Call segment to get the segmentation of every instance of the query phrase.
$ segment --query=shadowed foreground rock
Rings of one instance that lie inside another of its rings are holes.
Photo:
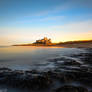
[[[56,89],[55,92],[87,92],[89,91],[85,88],[80,86],[76,86],[66,85],[67,86],[63,86],[61,87]]]
[[[40,89],[47,88],[52,84],[52,80],[47,76],[45,76],[42,74],[36,73],[36,74],[31,71],[30,72],[24,71],[26,72],[22,71],[18,70],[20,71],[16,70],[18,71],[13,71],[10,69],[6,68],[2,68],[1,70],[0,68],[0,83],[3,84],[7,84],[8,86],[12,86],[17,88],[17,87],[21,88],[25,88],[34,89],[35,88],[36,89]]]
[[[61,84],[59,85],[62,85],[62,83],[64,84],[71,83],[75,81],[79,82],[80,83],[84,83],[82,84],[87,85],[89,84],[91,87],[92,83],[92,77],[91,79],[92,73],[88,72],[75,71],[67,72],[63,72],[57,71],[57,73],[55,69],[54,71],[40,72],[36,71],[32,70],[34,71],[30,70],[31,71],[14,70],[14,71],[10,69],[6,68],[1,68],[0,71],[0,82],[1,84],[5,84],[12,87],[17,88],[25,88],[33,90],[40,90],[50,88],[56,80],[60,82]],[[88,92],[87,88],[81,87],[82,86],[75,87],[77,86],[65,85],[67,86],[63,86],[59,88],[57,88],[55,92]]]

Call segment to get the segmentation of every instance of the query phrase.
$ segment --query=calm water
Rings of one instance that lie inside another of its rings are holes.
[[[11,67],[13,69],[26,69],[33,68],[38,65],[43,64],[44,64],[48,63],[48,59],[52,59],[56,57],[64,56],[68,56],[72,54],[76,54],[84,51],[79,49],[73,48],[63,48],[47,47],[21,47],[23,46],[19,47],[12,46],[10,47],[0,47],[0,67]],[[52,65],[48,66],[51,67],[51,66]]]

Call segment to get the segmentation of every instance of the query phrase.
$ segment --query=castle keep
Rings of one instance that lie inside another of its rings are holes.
[[[42,38],[44,39],[36,40],[35,44],[41,44],[48,45],[52,43],[50,38],[49,40],[47,37]]]

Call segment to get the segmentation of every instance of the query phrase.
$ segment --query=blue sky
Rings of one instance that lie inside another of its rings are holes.
[[[19,43],[31,43],[35,41],[37,39],[39,39],[45,36],[49,37],[51,38],[53,42],[67,41],[72,40],[83,40],[87,39],[88,40],[92,38],[92,0],[0,0],[0,45],[9,45]]]

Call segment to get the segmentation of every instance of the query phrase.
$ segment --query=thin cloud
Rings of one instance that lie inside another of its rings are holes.
[[[80,32],[78,33],[88,31],[92,31],[92,20],[87,20],[89,21],[76,22],[71,23],[63,25],[56,26],[52,26],[52,29],[58,31],[72,32],[77,32],[75,33]]]

